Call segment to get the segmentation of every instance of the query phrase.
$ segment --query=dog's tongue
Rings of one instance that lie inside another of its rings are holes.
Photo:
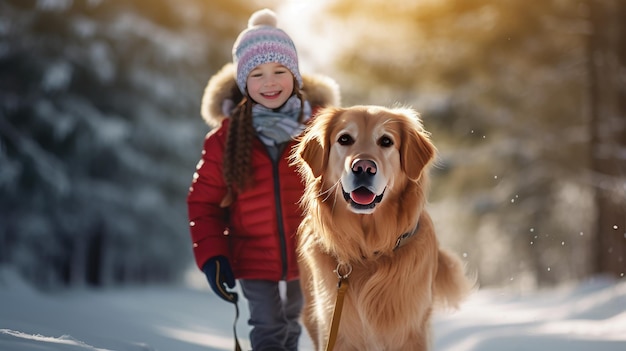
[[[357,189],[350,193],[350,198],[351,196],[352,201],[360,205],[367,205],[373,202],[375,198],[375,194],[371,192],[365,188],[362,187]]]

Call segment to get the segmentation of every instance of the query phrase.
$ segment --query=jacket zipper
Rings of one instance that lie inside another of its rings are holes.
[[[283,212],[281,202],[279,163],[282,156],[282,151],[277,160],[272,160],[274,175],[273,179],[274,181],[274,193],[277,212],[278,230],[281,253],[282,263],[282,280],[286,280],[287,278],[288,265],[287,260],[287,251],[285,234]]]

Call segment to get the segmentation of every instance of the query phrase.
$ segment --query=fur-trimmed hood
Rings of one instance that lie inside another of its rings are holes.
[[[242,99],[242,95],[237,86],[235,78],[235,67],[232,63],[228,63],[223,67],[213,76],[209,80],[203,95],[201,107],[201,114],[203,118],[211,127],[215,127],[219,126],[224,118],[228,118],[228,115],[223,110],[224,101],[229,100],[233,102],[233,107]],[[310,103],[312,107],[323,106],[340,106],[340,92],[338,84],[332,79],[326,76],[303,74],[303,94],[306,100]]]

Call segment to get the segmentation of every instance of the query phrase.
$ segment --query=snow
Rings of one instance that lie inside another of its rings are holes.
[[[35,350],[82,351],[86,350],[151,351],[163,350],[180,351],[233,350],[233,323],[235,316],[234,306],[215,297],[207,288],[200,273],[190,272],[191,283],[175,287],[122,288],[102,290],[82,289],[46,294],[37,291],[22,281],[12,269],[0,268],[0,350],[14,351]],[[626,282],[597,278],[579,283],[548,290],[520,293],[504,290],[483,289],[476,292],[456,311],[436,312],[434,319],[434,350],[472,351],[531,350],[605,351],[626,350]],[[236,328],[243,349],[249,348],[246,300],[239,302],[241,314]],[[312,346],[305,333],[301,341],[301,351],[312,351]]]
[[[435,349],[460,351],[479,350],[564,350],[572,351],[585,350],[603,351],[614,350],[626,350],[626,282],[622,281],[618,283],[607,279],[595,279],[575,285],[531,293],[517,294],[504,291],[486,290],[480,291],[467,301],[457,313],[437,317],[434,325],[436,337]]]

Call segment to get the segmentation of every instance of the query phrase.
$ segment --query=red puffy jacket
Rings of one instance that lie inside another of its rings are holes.
[[[288,158],[293,142],[285,148],[278,162],[273,161],[260,140],[254,140],[251,159],[254,173],[254,186],[237,194],[233,203],[227,209],[218,206],[226,193],[227,189],[222,173],[223,154],[230,120],[221,111],[222,102],[231,98],[230,92],[236,89],[233,66],[228,64],[210,80],[203,99],[203,116],[210,125],[216,126],[205,138],[203,151],[187,197],[189,220],[194,253],[197,265],[200,269],[209,258],[220,255],[228,258],[237,279],[291,280],[298,278],[296,247],[296,231],[302,217],[298,202],[303,191],[303,183],[294,168],[289,166]],[[337,86],[327,78],[304,75],[304,95],[315,111],[321,106],[338,105],[339,95]]]

